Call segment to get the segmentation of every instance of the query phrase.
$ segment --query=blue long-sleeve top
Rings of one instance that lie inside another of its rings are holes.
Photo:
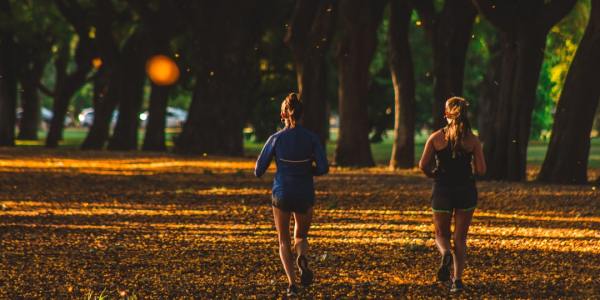
[[[314,200],[315,194],[314,189],[313,176],[325,175],[328,171],[328,162],[323,147],[319,141],[317,135],[298,125],[292,128],[286,128],[270,136],[266,142],[256,162],[255,169],[255,176],[260,177],[265,173],[274,157],[276,161],[277,170],[275,176],[272,190],[273,196],[280,198],[286,198],[302,200]]]

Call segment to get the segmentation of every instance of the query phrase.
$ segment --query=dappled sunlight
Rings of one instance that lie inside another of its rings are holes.
[[[75,290],[97,284],[139,286],[144,278],[154,278],[142,284],[149,290],[160,289],[155,284],[165,279],[172,283],[183,277],[208,296],[227,285],[273,294],[284,277],[277,256],[277,239],[270,206],[271,170],[264,179],[255,179],[252,173],[254,159],[233,159],[214,157],[184,158],[167,155],[139,156],[127,154],[86,153],[75,157],[15,155],[0,157],[0,182],[5,188],[0,191],[0,230],[4,233],[0,248],[0,262],[14,287],[25,289],[32,282],[46,282],[48,290],[70,285]],[[364,169],[332,168],[332,174],[316,179],[317,197],[314,222],[310,232],[311,259],[319,278],[309,291],[319,298],[327,290],[344,296],[373,294],[381,296],[414,294],[432,297],[443,297],[433,279],[439,258],[435,249],[430,201],[431,185],[416,169],[394,172],[382,167]],[[469,245],[470,251],[466,279],[473,288],[472,295],[496,298],[507,290],[527,298],[538,295],[534,287],[544,284],[560,285],[569,295],[583,291],[593,291],[591,274],[599,271],[592,266],[600,264],[600,209],[597,202],[598,191],[586,186],[553,186],[527,183],[481,182],[478,186],[481,198],[470,231]],[[527,290],[513,290],[515,279]]]
[[[111,159],[99,160],[77,159],[20,159],[20,160],[0,158],[0,172],[12,172],[19,171],[23,172],[31,170],[42,170],[48,172],[65,172],[74,171],[89,174],[120,175],[133,175],[144,174],[149,175],[159,172],[168,172],[174,169],[188,168],[193,169],[212,169],[227,172],[232,172],[240,170],[252,170],[254,167],[254,163],[248,160],[240,161],[233,161],[205,159],[191,160],[176,160],[170,159],[161,161],[146,158],[142,159]]]
[[[65,217],[99,217],[103,216],[120,217],[198,217],[191,223],[152,222],[148,223],[111,221],[104,225],[74,224],[44,224],[28,223],[27,219],[20,219],[20,223],[3,223],[8,227],[68,229],[77,230],[90,229],[107,230],[135,230],[158,231],[181,230],[199,241],[233,243],[241,236],[250,237],[252,243],[271,243],[275,232],[272,224],[234,224],[205,223],[205,218],[232,217],[248,214],[255,211],[243,205],[229,204],[227,210],[211,209],[192,209],[171,205],[132,205],[125,203],[52,203],[33,201],[0,201],[4,210],[0,212],[0,217],[27,217],[48,216],[58,221]],[[477,214],[470,232],[471,236],[470,245],[482,248],[499,248],[515,250],[539,250],[544,251],[600,253],[600,229],[556,228],[543,226],[549,222],[558,221],[600,222],[597,218],[544,217],[524,215],[494,213],[481,211]],[[311,231],[316,243],[333,244],[358,244],[403,245],[418,244],[432,246],[431,211],[368,210],[329,210],[325,209],[318,212],[318,216],[332,221],[321,222],[317,219]],[[259,190],[214,188],[197,192],[212,195],[227,195],[238,192],[253,195],[263,194]],[[504,219],[540,221],[538,227],[512,225],[504,223]],[[347,223],[347,218],[354,218],[360,222]],[[479,221],[481,217],[486,217],[485,222]]]

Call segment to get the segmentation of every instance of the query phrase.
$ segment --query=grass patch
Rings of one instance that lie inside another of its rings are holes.
[[[371,144],[371,148],[376,164],[387,165],[391,154],[393,138],[390,133],[381,143]],[[61,144],[61,148],[70,148],[75,149],[79,147],[85,138],[87,132],[87,128],[67,128],[64,133],[64,138]],[[541,165],[544,159],[547,150],[548,142],[533,140],[529,142],[527,162],[533,165]],[[589,158],[589,168],[600,168],[600,138],[593,138],[591,142],[591,146]],[[244,145],[246,156],[257,156],[262,149],[263,143],[258,143],[248,138]],[[39,135],[40,139],[36,141],[17,141],[17,146],[32,147],[43,147],[46,132],[40,131]],[[427,137],[422,135],[415,136],[416,143],[415,148],[415,163],[419,160],[425,141]],[[179,129],[168,129],[166,133],[167,147],[172,148],[174,137],[179,133]],[[329,141],[327,144],[327,155],[332,160],[335,148],[335,141]],[[143,145],[144,131],[140,130],[138,137],[138,145]]]

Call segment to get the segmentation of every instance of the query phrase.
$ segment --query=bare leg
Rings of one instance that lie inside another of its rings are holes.
[[[474,211],[475,210],[463,210],[457,209],[455,212],[455,219],[454,242],[454,279],[461,279],[464,270],[466,259],[466,253],[467,247],[466,243],[467,235]]]
[[[279,208],[273,207],[273,211],[275,224],[278,234],[279,244],[279,250],[280,258],[284,267],[290,285],[295,284],[295,277],[293,259],[291,249],[291,241],[289,227],[291,213],[280,210]]]
[[[435,231],[435,242],[439,252],[443,255],[450,251],[451,247],[450,242],[450,229],[452,217],[452,213],[440,212],[433,212],[433,216]]]
[[[306,256],[308,252],[308,242],[307,237],[309,229],[311,224],[313,213],[313,209],[311,206],[305,214],[294,213],[295,225],[294,231],[295,243],[294,245],[298,256],[302,255]]]

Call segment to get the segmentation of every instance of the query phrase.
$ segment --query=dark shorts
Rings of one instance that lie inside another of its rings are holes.
[[[293,212],[303,214],[307,212],[314,204],[314,200],[308,199],[309,200],[303,199],[304,200],[289,198],[283,198],[272,195],[272,206],[276,207],[286,212]]]
[[[452,213],[454,209],[467,210],[472,210],[476,208],[477,204],[477,190],[474,182],[470,182],[462,185],[449,185],[434,183],[433,187],[431,201],[432,199],[432,208],[434,212],[443,212]]]

